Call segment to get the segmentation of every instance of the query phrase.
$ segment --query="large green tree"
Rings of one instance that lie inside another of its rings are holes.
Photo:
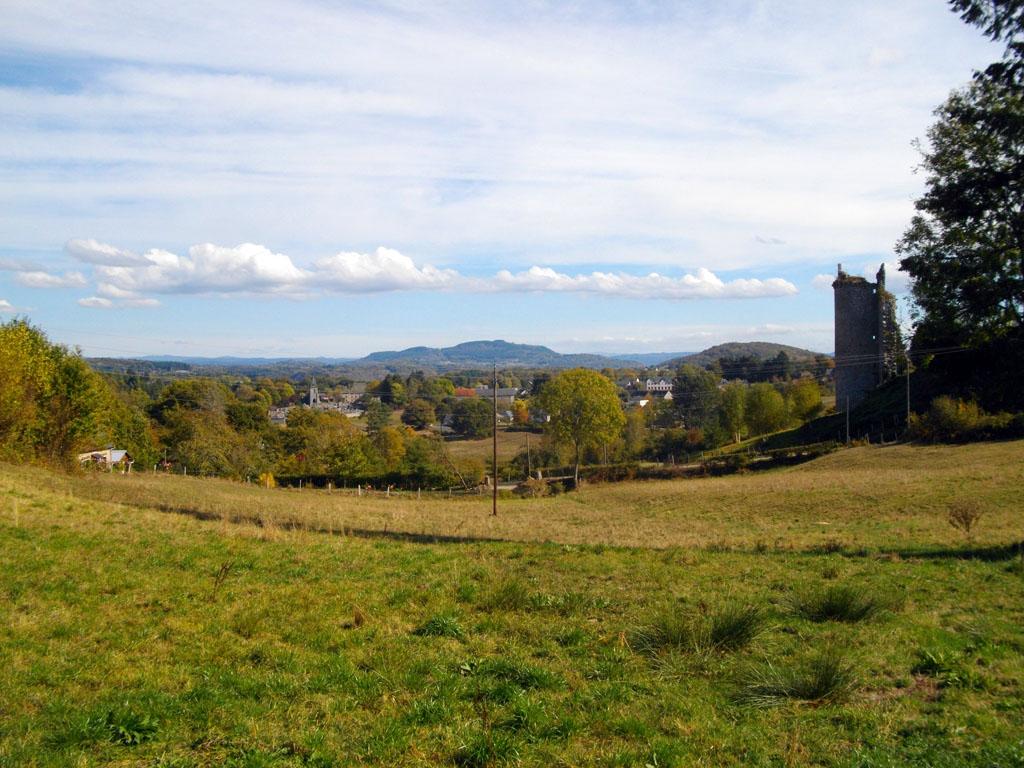
[[[549,380],[544,386],[538,399],[540,407],[551,417],[548,426],[549,433],[557,443],[566,444],[572,447],[574,452],[574,481],[578,488],[581,455],[586,448],[606,445],[619,437],[625,424],[625,420],[615,383],[596,371],[579,368],[560,373]]]
[[[1024,4],[1017,0],[955,0],[950,4],[965,20],[981,27],[990,38],[1008,43],[1003,60],[978,73],[971,84],[953,92],[939,109],[922,151],[927,190],[916,203],[917,213],[897,246],[903,268],[913,278],[913,293],[918,309],[918,345],[944,342],[978,344],[1019,333],[1024,322],[1024,77]]]
[[[787,421],[786,401],[774,386],[768,383],[759,383],[750,386],[747,392],[745,407],[745,418],[748,429],[751,435],[760,435],[775,431],[785,426]]]
[[[451,409],[451,426],[456,434],[470,438],[482,438],[491,436],[493,432],[493,422],[494,418],[492,402],[481,398],[472,397],[458,400]]]
[[[721,395],[719,388],[720,376],[692,364],[685,364],[679,368],[673,380],[673,405],[684,427],[706,430],[713,429],[717,424],[717,418]]]

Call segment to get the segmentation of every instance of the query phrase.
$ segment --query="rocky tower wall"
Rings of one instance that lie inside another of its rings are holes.
[[[885,312],[885,288],[860,277],[847,275],[840,266],[838,276],[834,282],[835,340],[835,361],[836,409],[842,411],[846,409],[848,400],[850,408],[859,403],[867,393],[881,383],[884,342],[881,325]]]

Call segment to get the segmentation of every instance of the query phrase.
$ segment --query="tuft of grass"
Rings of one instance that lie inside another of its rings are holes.
[[[705,648],[712,650],[732,651],[745,647],[765,629],[765,620],[763,612],[755,606],[736,604],[728,604],[708,615],[702,627],[701,640]]]
[[[758,607],[734,603],[728,603],[704,615],[668,610],[662,612],[649,624],[634,631],[630,639],[630,645],[637,651],[653,655],[666,650],[677,650],[703,653],[717,651],[734,651],[746,646],[762,632],[766,625],[764,613]]]
[[[111,742],[126,746],[135,746],[151,740],[156,734],[158,730],[158,722],[156,718],[147,713],[141,713],[129,708],[108,711],[103,719],[102,727]]]
[[[460,639],[464,638],[464,632],[456,617],[446,614],[440,614],[432,617],[415,629],[412,633],[419,636],[440,637],[446,637]]]
[[[747,667],[740,674],[734,698],[739,703],[756,707],[768,707],[781,705],[789,701],[799,701],[813,703],[833,703],[845,699],[856,687],[857,679],[852,667],[841,652],[829,647],[790,666],[778,666],[767,660],[760,664]]]
[[[911,669],[912,673],[935,679],[941,688],[958,688],[979,689],[984,686],[983,678],[964,664],[963,655],[955,651],[918,649],[917,659]]]
[[[517,762],[520,757],[518,743],[513,735],[507,731],[486,729],[470,733],[453,755],[453,763],[460,768],[484,768],[488,766]]]
[[[553,689],[561,686],[561,678],[544,668],[530,665],[518,660],[502,658],[489,658],[475,665],[474,673],[478,675],[488,677],[498,681],[510,683],[524,690],[539,689]]]
[[[486,595],[480,605],[483,610],[490,611],[500,610],[507,611],[522,611],[530,607],[531,597],[527,585],[519,578],[511,577],[500,580]]]
[[[791,600],[791,607],[794,613],[801,617],[814,622],[838,621],[851,623],[871,618],[892,605],[893,601],[886,598],[869,594],[849,584],[834,584],[821,589],[809,591],[794,596]]]

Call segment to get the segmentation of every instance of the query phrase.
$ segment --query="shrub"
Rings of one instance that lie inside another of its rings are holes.
[[[793,596],[791,603],[792,610],[799,616],[814,622],[836,621],[847,622],[856,622],[872,617],[887,607],[890,601],[866,593],[861,589],[846,584],[835,584],[824,589]]]
[[[961,442],[986,439],[1014,437],[1024,435],[1024,417],[1020,414],[1014,415],[1006,413],[988,414],[975,403],[941,395],[933,400],[928,411],[922,415],[912,414],[909,426],[909,434],[914,439],[931,442]]]
[[[984,513],[984,509],[976,499],[962,499],[952,502],[949,506],[947,512],[947,519],[950,525],[964,534],[966,538],[970,538],[972,529]]]
[[[536,498],[545,496],[550,494],[549,484],[543,480],[535,478],[529,478],[518,485],[514,491],[517,495],[528,498]]]
[[[739,703],[757,707],[777,706],[791,700],[815,703],[836,702],[842,700],[856,688],[856,677],[852,668],[841,652],[830,648],[804,659],[790,666],[776,666],[768,660],[759,665],[747,667],[740,676],[733,698]]]

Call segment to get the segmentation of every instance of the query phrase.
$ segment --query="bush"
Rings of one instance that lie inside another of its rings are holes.
[[[988,414],[973,402],[941,396],[933,400],[928,411],[922,415],[912,414],[909,426],[909,435],[914,439],[929,442],[964,442],[988,439],[1008,438],[1024,436],[1024,414],[1015,415],[1006,413]]]
[[[976,499],[962,499],[952,502],[949,506],[947,513],[947,519],[951,526],[962,532],[970,540],[972,529],[984,513],[984,509]]]
[[[529,478],[518,485],[514,491],[516,495],[527,498],[537,498],[549,495],[551,491],[547,482],[536,478]]]
[[[767,660],[762,664],[746,668],[740,676],[734,699],[739,703],[757,707],[779,706],[789,700],[820,703],[841,701],[856,688],[856,677],[853,670],[841,652],[829,648],[788,667],[776,666]]]

